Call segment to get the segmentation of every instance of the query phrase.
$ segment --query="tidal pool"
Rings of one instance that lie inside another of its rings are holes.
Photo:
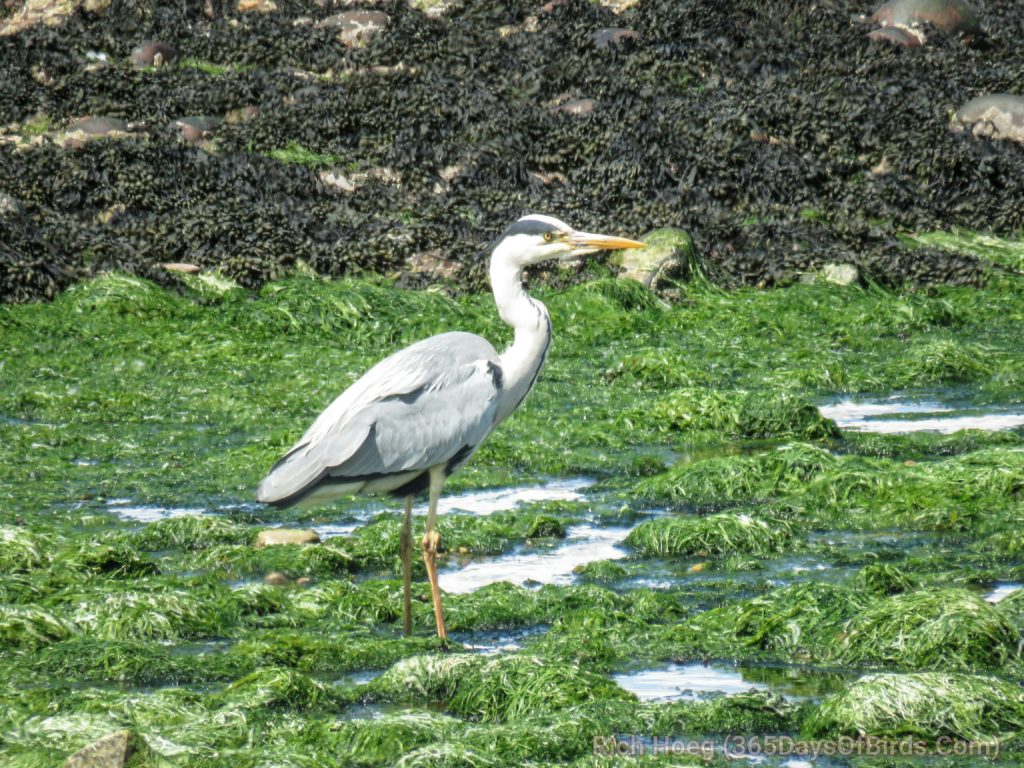
[[[637,696],[640,701],[660,702],[680,700],[699,700],[713,694],[729,694],[745,692],[752,689],[767,690],[768,685],[747,681],[736,667],[719,663],[708,665],[700,663],[674,664],[658,669],[652,669],[613,676],[614,681],[621,687]]]
[[[948,434],[963,430],[1002,431],[1024,425],[1024,410],[1017,406],[977,406],[948,404],[935,399],[919,399],[897,394],[881,400],[859,400],[848,399],[818,406],[822,416],[834,420],[839,428],[883,434],[907,434],[915,432],[933,432]]]

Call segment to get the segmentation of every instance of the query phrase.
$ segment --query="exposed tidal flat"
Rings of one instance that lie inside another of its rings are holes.
[[[682,284],[677,302],[665,304],[637,283],[600,276],[565,290],[537,289],[551,310],[556,335],[548,366],[527,403],[450,482],[440,527],[446,549],[441,568],[452,644],[438,647],[421,563],[415,562],[414,639],[402,639],[397,503],[355,498],[332,507],[281,511],[253,503],[253,486],[312,416],[384,353],[437,331],[458,328],[507,341],[489,297],[401,290],[379,279],[326,280],[299,276],[268,284],[257,294],[238,288],[171,292],[140,279],[113,274],[77,284],[48,304],[0,306],[0,764],[48,767],[113,730],[130,728],[149,746],[142,765],[227,766],[613,764],[618,761],[704,762],[708,754],[593,755],[612,736],[659,738],[791,737],[840,744],[866,737],[940,745],[998,741],[1001,757],[1022,757],[1024,590],[1024,433],[1019,426],[988,430],[880,432],[840,427],[820,410],[842,402],[921,402],[933,412],[1007,413],[1024,408],[1024,280],[998,273],[984,286],[893,290],[817,284],[767,291]],[[258,531],[277,526],[315,529],[321,543],[253,547]],[[769,756],[780,766],[805,757]]]

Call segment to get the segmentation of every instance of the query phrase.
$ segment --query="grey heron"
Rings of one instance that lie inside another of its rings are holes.
[[[431,590],[438,636],[447,638],[436,566],[440,537],[435,528],[438,502],[445,479],[470,458],[486,437],[520,405],[533,386],[546,359],[551,339],[551,323],[545,306],[525,292],[521,276],[525,267],[553,259],[566,260],[602,250],[645,247],[640,241],[577,231],[555,218],[535,214],[522,217],[503,232],[492,250],[489,268],[490,283],[500,318],[514,329],[514,342],[500,355],[487,340],[467,332],[446,332],[408,346],[378,363],[333,401],[261,482],[256,493],[259,501],[283,507],[302,502],[322,503],[349,494],[386,494],[407,499],[400,541],[403,575],[403,631],[411,635],[412,496],[427,490],[429,502],[422,550]]]

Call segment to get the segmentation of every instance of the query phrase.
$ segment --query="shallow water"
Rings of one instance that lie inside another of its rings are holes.
[[[985,595],[985,600],[992,603],[998,603],[1017,590],[1023,588],[1024,584],[1013,582],[997,582],[995,586],[989,593]]]
[[[660,702],[684,700],[688,701],[699,700],[711,694],[728,694],[744,692],[754,689],[768,690],[767,684],[748,682],[736,667],[719,663],[709,665],[692,663],[688,664],[672,664],[665,668],[644,670],[631,673],[614,675],[613,679],[619,686],[636,695],[640,701]]]
[[[619,545],[632,529],[627,527],[598,527],[588,523],[568,527],[566,540],[557,546],[529,552],[529,546],[516,553],[484,561],[474,562],[460,569],[447,570],[439,574],[441,590],[451,593],[466,593],[495,582],[506,581],[520,585],[530,582],[549,584],[569,584],[574,580],[573,571],[577,566],[599,560],[624,558],[627,554]]]
[[[884,434],[906,434],[923,431],[950,434],[962,430],[1002,431],[1024,425],[1024,410],[1011,406],[978,406],[953,404],[935,399],[919,399],[894,393],[886,399],[857,401],[849,399],[818,406],[822,415],[835,421],[840,428]]]
[[[147,523],[174,517],[205,514],[207,510],[200,507],[164,507],[157,505],[138,505],[131,499],[121,498],[107,500],[107,508],[124,519]]]
[[[487,515],[511,509],[521,504],[551,501],[576,501],[583,498],[581,491],[595,484],[596,480],[588,477],[554,479],[538,485],[510,487],[467,492],[460,494],[444,496],[438,502],[438,512],[460,511],[481,515]],[[428,508],[425,503],[413,508],[415,512],[425,514]]]

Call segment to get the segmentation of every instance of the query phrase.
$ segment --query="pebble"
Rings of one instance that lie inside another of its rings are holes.
[[[177,63],[180,57],[178,50],[169,44],[158,41],[149,41],[137,47],[131,53],[131,64],[137,68],[171,66]]]
[[[286,544],[315,544],[321,541],[319,536],[313,529],[294,529],[276,528],[261,531],[257,536],[255,547],[259,548],[267,546]]]

